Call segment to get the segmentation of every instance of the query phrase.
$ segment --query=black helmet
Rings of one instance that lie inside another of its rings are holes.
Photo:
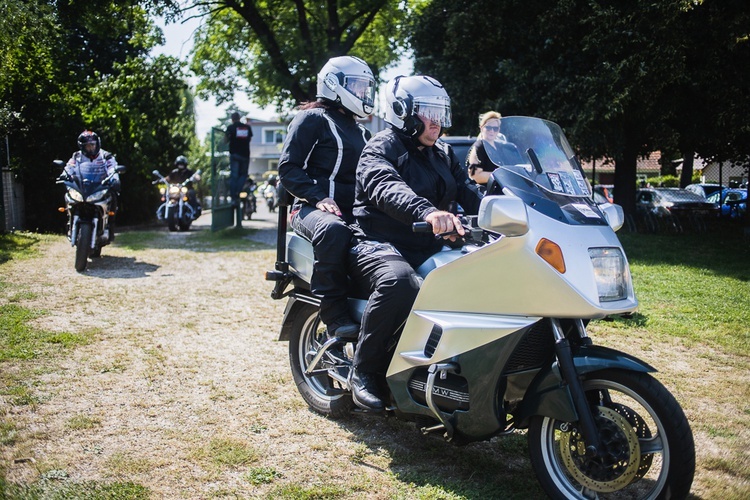
[[[101,146],[101,142],[99,137],[94,131],[86,130],[79,135],[77,140],[78,146],[82,154],[92,158],[99,154]]]
[[[188,166],[188,162],[187,158],[183,155],[179,155],[176,159],[175,158],[174,165],[179,168],[181,164],[184,169]]]

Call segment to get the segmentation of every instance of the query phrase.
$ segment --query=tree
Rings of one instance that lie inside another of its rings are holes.
[[[684,109],[699,102],[713,103],[712,92],[737,100],[739,93],[716,88],[716,73],[688,73],[690,52],[711,53],[712,71],[733,63],[726,62],[727,41],[747,39],[747,22],[736,24],[729,14],[738,14],[742,7],[732,1],[732,9],[713,9],[712,29],[719,32],[720,18],[733,27],[726,35],[718,35],[702,40],[712,48],[699,47],[699,40],[686,35],[686,26],[693,26],[690,17],[710,2],[635,0],[631,2],[568,0],[552,4],[538,0],[506,0],[493,3],[435,0],[421,18],[415,21],[413,44],[416,70],[433,74],[456,95],[456,123],[464,127],[481,111],[494,107],[505,113],[531,114],[551,119],[564,127],[578,151],[585,157],[609,156],[616,160],[615,178],[617,200],[628,213],[633,213],[637,157],[654,150],[675,147],[681,137],[697,147],[696,135],[689,136],[687,126],[679,127],[678,106]],[[718,107],[707,107],[706,114],[699,110],[686,121],[746,123],[746,111],[737,112],[726,102]],[[683,88],[690,78],[697,93],[689,102],[676,98],[676,89]],[[747,71],[736,68],[730,73],[737,78],[736,88],[748,88]],[[705,135],[718,139],[714,132],[704,130]],[[731,45],[738,50],[746,42]]]
[[[63,200],[62,189],[54,183],[58,172],[52,170],[51,161],[56,158],[67,159],[76,146],[76,136],[85,128],[92,128],[101,134],[106,149],[116,152],[120,161],[132,168],[123,180],[124,204],[131,209],[123,212],[121,220],[136,222],[153,215],[145,210],[147,203],[130,203],[129,197],[140,202],[142,193],[152,192],[139,168],[190,145],[188,137],[194,135],[191,100],[184,81],[185,77],[176,60],[149,60],[148,52],[161,37],[144,6],[157,7],[151,0],[98,0],[55,2],[6,0],[0,8],[0,126],[7,135],[10,146],[11,169],[24,187],[27,228],[45,230],[62,230],[65,220],[56,212]],[[166,9],[171,4],[162,1],[157,8]]]
[[[330,57],[342,55],[360,56],[374,69],[384,68],[396,60],[404,46],[405,14],[417,0],[360,0],[315,2],[311,0],[279,0],[268,2],[253,0],[209,0],[196,3],[192,8],[207,19],[196,35],[191,70],[201,79],[196,89],[201,96],[214,95],[219,103],[231,101],[235,91],[245,90],[256,104],[263,106],[275,104],[279,110],[315,98],[316,74]]]

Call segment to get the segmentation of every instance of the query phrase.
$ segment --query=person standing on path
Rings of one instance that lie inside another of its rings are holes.
[[[250,159],[250,144],[253,134],[250,125],[240,121],[240,114],[234,111],[231,115],[232,124],[228,127],[225,133],[225,141],[229,143],[230,163],[229,189],[233,207],[237,207],[239,202],[239,194],[247,178]]]

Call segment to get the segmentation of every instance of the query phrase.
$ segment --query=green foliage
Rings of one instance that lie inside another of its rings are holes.
[[[108,141],[102,146],[117,154],[118,162],[128,166],[128,172],[121,176],[123,188],[121,197],[123,208],[119,220],[126,223],[147,220],[152,216],[157,204],[157,192],[150,182],[154,179],[150,171],[157,169],[165,173],[172,169],[174,158],[194,148],[196,143],[193,98],[187,86],[182,68],[178,59],[166,56],[160,56],[152,60],[140,59],[130,59],[114,66],[114,74],[105,76],[90,92],[90,101],[96,104],[83,112],[84,119]]]
[[[31,256],[37,251],[37,245],[44,239],[43,235],[33,233],[21,232],[8,233],[0,234],[0,264],[15,258],[23,258]]]
[[[119,161],[130,167],[130,172],[124,175],[120,222],[140,222],[152,217],[155,195],[150,184],[150,169],[193,148],[194,124],[192,97],[185,82],[186,78],[178,61],[165,57],[149,59],[148,52],[163,36],[150,19],[147,7],[162,12],[173,11],[175,2],[148,0],[103,0],[52,2],[11,0],[0,5],[0,100],[0,133],[8,132],[11,169],[23,185],[26,202],[26,227],[36,230],[62,231],[66,217],[56,212],[63,199],[63,190],[54,183],[59,173],[51,168],[52,159],[68,159],[76,147],[76,136],[86,128],[95,129],[102,138],[104,149],[116,154]]]
[[[617,201],[629,212],[633,212],[637,156],[659,149],[679,150],[683,154],[731,154],[745,162],[750,150],[750,123],[747,97],[738,90],[750,86],[750,73],[742,69],[750,66],[749,11],[743,1],[703,2],[635,0],[631,2],[591,2],[583,0],[556,2],[508,0],[480,3],[469,0],[434,0],[414,22],[412,41],[416,71],[436,76],[448,89],[454,105],[454,134],[477,133],[477,114],[492,108],[502,113],[541,116],[561,124],[575,148],[584,158],[607,156],[616,160]]]
[[[7,481],[4,477],[0,476],[0,497],[10,500],[26,500],[42,498],[52,500],[86,499],[91,500],[147,500],[152,497],[148,488],[132,482],[120,482],[102,483],[91,481],[79,483],[71,483],[65,482],[61,484],[50,480],[57,478],[52,476],[45,480],[40,481],[30,486],[13,484]],[[57,479],[65,479],[64,476]]]
[[[679,187],[679,177],[672,175],[666,175],[662,176],[654,177],[648,179],[649,184],[654,187]]]
[[[403,49],[406,27],[404,9],[408,13],[418,1],[356,0],[345,2],[328,2],[325,6],[309,0],[297,1],[282,0],[275,2],[217,0],[200,4],[206,21],[198,31],[193,51],[191,69],[201,80],[198,86],[199,96],[214,95],[219,103],[231,101],[235,91],[246,91],[258,105],[276,104],[280,109],[303,101],[315,99],[316,74],[330,57],[348,54],[362,57],[372,68],[381,69],[395,61]]]

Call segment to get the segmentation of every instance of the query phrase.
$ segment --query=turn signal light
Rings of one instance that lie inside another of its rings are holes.
[[[66,211],[67,210],[63,207],[59,207],[58,210],[58,211],[62,213]]]
[[[542,238],[537,245],[535,250],[538,255],[561,274],[565,273],[566,269],[561,249],[557,244],[545,238]]]
[[[115,212],[111,211],[109,211],[108,214],[111,218],[112,217],[115,215]]]

